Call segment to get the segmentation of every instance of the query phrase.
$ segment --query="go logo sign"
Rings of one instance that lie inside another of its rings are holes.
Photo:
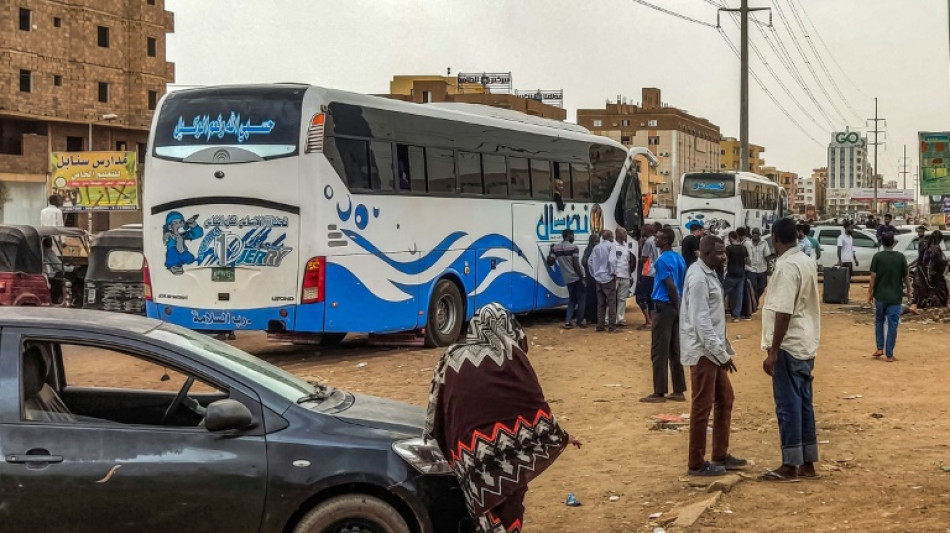
[[[856,144],[860,141],[860,137],[859,133],[855,132],[839,132],[835,134],[835,141],[840,144]]]

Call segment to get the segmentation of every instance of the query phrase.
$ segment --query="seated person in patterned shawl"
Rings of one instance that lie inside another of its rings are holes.
[[[523,502],[529,482],[540,474],[571,444],[580,447],[581,443],[561,429],[544,398],[538,379],[527,357],[528,345],[526,335],[513,315],[494,302],[480,309],[472,319],[466,342],[449,347],[435,370],[428,408],[425,438],[435,440],[457,476],[469,510],[476,522],[477,531],[484,533],[520,533],[524,514]]]

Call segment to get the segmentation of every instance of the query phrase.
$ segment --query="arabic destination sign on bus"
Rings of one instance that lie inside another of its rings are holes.
[[[50,193],[60,196],[63,200],[63,211],[68,212],[96,210],[138,210],[138,187],[136,175],[136,152],[52,152],[50,158]]]
[[[920,150],[920,191],[922,195],[934,196],[950,194],[950,132],[919,132]]]

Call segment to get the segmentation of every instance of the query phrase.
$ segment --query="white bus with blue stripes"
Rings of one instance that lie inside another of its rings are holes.
[[[779,184],[755,173],[727,171],[729,172],[705,172],[687,173],[682,176],[680,194],[677,200],[677,209],[682,226],[695,219],[703,221],[708,230],[723,237],[740,227],[760,229],[765,235],[770,232],[772,224],[788,211],[787,193]]]
[[[168,93],[159,104],[150,133],[144,185],[147,315],[210,334],[243,330],[267,331],[273,338],[302,343],[336,343],[348,333],[378,334],[413,333],[431,347],[452,344],[477,307],[495,301],[517,313],[563,306],[568,293],[559,270],[546,264],[546,255],[565,229],[572,230],[582,251],[591,233],[622,226],[635,233],[643,220],[637,153],[655,164],[655,159],[646,149],[631,149],[576,125],[533,117],[506,110],[467,104],[418,104],[298,84],[273,84],[197,88]]]

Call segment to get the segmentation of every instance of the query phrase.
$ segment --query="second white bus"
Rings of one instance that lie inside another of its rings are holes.
[[[684,225],[694,219],[702,220],[708,229],[714,233],[724,236],[739,227],[757,228],[768,234],[773,223],[784,215],[787,209],[787,193],[780,185],[762,176],[744,172],[685,173],[681,180],[682,186],[677,204],[680,222]]]

